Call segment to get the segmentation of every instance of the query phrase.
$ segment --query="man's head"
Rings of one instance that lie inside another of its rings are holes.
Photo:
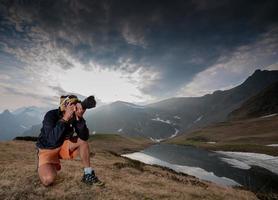
[[[81,102],[77,97],[76,95],[62,95],[60,98],[60,105],[59,107],[62,112],[65,111],[66,106],[70,104],[74,104],[81,103]]]
[[[92,95],[86,98],[82,101],[78,99],[76,95],[62,95],[60,98],[60,110],[63,111],[65,110],[66,105],[70,104],[71,103],[76,105],[77,104],[78,106],[82,106],[82,107],[84,110],[89,109],[96,107],[96,102],[94,96]]]

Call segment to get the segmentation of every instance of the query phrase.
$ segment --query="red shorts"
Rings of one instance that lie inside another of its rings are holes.
[[[73,137],[72,139],[66,139],[60,147],[53,149],[42,149],[38,148],[38,167],[42,166],[41,165],[50,163],[51,164],[55,164],[57,170],[61,170],[60,159],[64,159],[69,160],[67,159],[72,159],[76,158],[79,154],[79,152],[78,148],[73,151],[70,151],[69,147],[71,146],[69,145],[77,142],[77,137]]]

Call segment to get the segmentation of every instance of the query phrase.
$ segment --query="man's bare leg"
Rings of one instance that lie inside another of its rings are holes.
[[[51,164],[45,164],[41,165],[38,169],[38,173],[41,181],[44,186],[48,186],[52,184],[54,181],[57,175],[57,173],[55,165]]]
[[[76,143],[70,143],[70,147],[69,147],[71,151],[76,150],[74,149],[78,148],[79,154],[81,158],[82,162],[84,166],[84,174],[82,180],[83,182],[91,184],[93,183],[94,185],[103,186],[105,185],[105,183],[99,180],[95,175],[94,171],[90,166],[90,151],[88,142],[78,138]]]
[[[77,147],[79,150],[79,154],[83,164],[85,168],[90,167],[90,151],[88,142],[83,140],[79,138],[78,138],[76,143],[70,143],[70,147],[69,147],[71,151],[75,150]]]

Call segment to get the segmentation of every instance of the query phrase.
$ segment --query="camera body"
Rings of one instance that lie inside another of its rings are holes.
[[[94,96],[92,95],[84,99],[81,103],[83,109],[90,109],[95,107],[96,106],[96,102]]]
[[[61,96],[60,99],[60,105],[59,107],[61,111],[65,111],[65,107],[70,103],[74,104],[81,103],[82,108],[85,109],[90,109],[95,107],[96,106],[96,102],[94,96],[92,95],[86,98],[82,101],[79,100],[76,95],[67,95],[65,96]]]

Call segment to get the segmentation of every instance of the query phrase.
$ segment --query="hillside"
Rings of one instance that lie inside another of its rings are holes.
[[[205,95],[201,97],[179,97],[171,98],[161,101],[143,106],[136,105],[128,102],[121,101],[117,101],[107,105],[99,106],[85,113],[85,117],[88,126],[91,132],[97,132],[108,133],[112,132],[122,134],[126,134],[132,136],[142,136],[155,141],[159,141],[171,138],[179,134],[203,127],[213,123],[226,121],[228,114],[237,109],[247,100],[278,80],[278,71],[256,70],[253,74],[246,79],[243,83],[231,89],[223,91],[215,91],[214,93]],[[41,126],[41,122],[24,131],[23,135],[30,135],[35,136],[39,134]]]
[[[121,101],[117,101],[107,105],[98,108],[94,110],[89,114],[87,116],[88,127],[92,130],[94,130],[97,132],[116,132],[126,134],[133,136],[143,136],[147,138],[160,138],[169,137],[174,134],[179,127],[176,120],[172,117],[167,121],[167,114],[166,116],[161,112],[155,110],[144,106],[140,106],[126,102]]]
[[[264,115],[268,115],[276,113],[278,113],[278,81],[277,81],[265,89],[249,99],[240,106],[240,107],[229,114],[229,119],[234,120],[242,119],[259,117]]]
[[[208,125],[212,123],[221,122],[226,120],[229,113],[240,107],[242,103],[278,80],[278,71],[256,70],[253,74],[246,79],[243,83],[231,89],[223,91],[215,91],[214,93],[205,95],[201,97],[176,97],[143,106],[134,105],[127,102],[115,102],[106,106],[100,107],[94,110],[88,115],[87,120],[90,127],[98,132],[117,132],[132,135],[137,135],[154,138],[159,140],[173,137],[178,134]]]
[[[90,140],[91,153],[93,166],[99,178],[106,182],[106,186],[102,188],[84,185],[80,180],[82,173],[82,166],[79,160],[70,161],[62,160],[62,171],[58,173],[58,177],[54,185],[50,187],[45,187],[40,184],[36,171],[35,159],[34,142],[18,141],[0,142],[0,189],[0,193],[1,199],[100,199],[212,199],[210,200],[219,199],[257,199],[253,193],[237,188],[223,187],[207,182],[200,181],[194,177],[176,173],[161,167],[147,165],[121,157],[117,154],[130,151],[137,151],[145,147],[150,144],[144,139],[133,138],[114,135],[94,135]]]
[[[148,105],[148,107],[154,108],[162,110],[166,112],[172,113],[172,117],[173,115],[179,116],[180,120],[179,124],[181,127],[180,133],[187,131],[192,130],[196,128],[203,127],[212,123],[226,121],[229,113],[241,106],[241,104],[251,97],[255,95],[267,87],[274,82],[278,81],[278,71],[256,70],[253,74],[246,79],[243,83],[231,89],[222,91],[215,91],[214,93],[205,95],[201,97],[182,97],[167,99],[166,100]]]
[[[278,116],[266,116],[257,118],[225,122],[213,124],[209,126],[195,130],[191,132],[182,134],[175,138],[166,141],[167,143],[171,143],[183,145],[192,145],[213,150],[241,151],[246,152],[252,152],[263,153],[276,156],[278,156],[277,147],[271,146],[266,146],[273,144],[278,144],[278,136],[277,132],[278,128]]]

